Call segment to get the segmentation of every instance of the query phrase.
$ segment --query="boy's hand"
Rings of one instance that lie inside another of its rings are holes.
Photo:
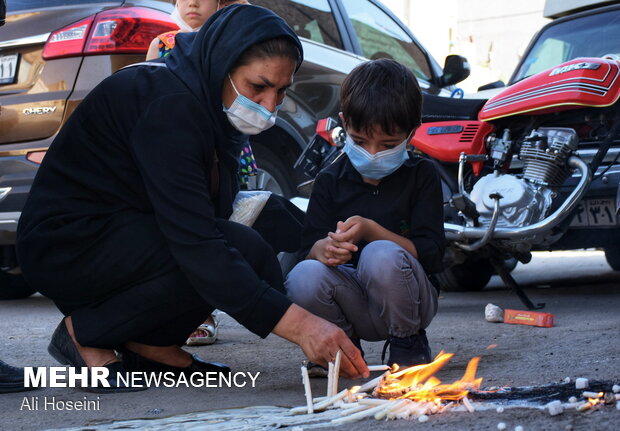
[[[358,248],[355,244],[347,242],[339,242],[327,237],[316,242],[309,253],[309,257],[317,260],[329,266],[335,266],[343,264],[349,261],[352,257],[352,253],[356,252]]]
[[[345,222],[341,221],[337,223],[337,229],[335,233],[329,233],[328,237],[337,242],[345,242],[357,244],[361,241],[371,242],[373,239],[373,233],[377,224],[375,221],[357,215],[348,218]]]

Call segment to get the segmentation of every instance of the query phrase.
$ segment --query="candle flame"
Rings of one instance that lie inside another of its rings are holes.
[[[476,378],[476,372],[480,357],[475,357],[470,360],[462,378],[450,384],[444,384],[434,376],[455,354],[441,351],[431,363],[401,369],[395,365],[391,373],[387,375],[375,390],[374,395],[381,398],[394,399],[406,399],[431,402],[438,404],[443,400],[459,400],[463,398],[472,390],[479,390],[483,378]]]
[[[603,392],[599,392],[597,395],[597,398],[594,398],[588,397],[588,402],[593,406],[597,405],[598,404],[603,403],[603,399],[604,394]]]

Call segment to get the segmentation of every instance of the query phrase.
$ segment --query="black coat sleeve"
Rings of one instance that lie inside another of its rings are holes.
[[[416,184],[416,195],[412,201],[411,216],[410,222],[411,232],[410,238],[414,244],[418,253],[418,259],[427,273],[433,273],[440,272],[443,267],[443,257],[445,249],[445,235],[443,223],[443,200],[440,179],[435,167],[428,161],[420,160],[415,178]]]
[[[158,99],[151,103],[139,118],[131,134],[130,150],[142,177],[145,189],[154,211],[158,225],[166,239],[175,260],[192,285],[209,304],[228,313],[240,323],[261,337],[267,336],[291,304],[284,294],[271,287],[257,275],[238,250],[230,246],[217,227],[214,207],[209,196],[209,172],[205,167],[210,165],[211,151],[204,145],[215,146],[209,139],[210,135],[205,113],[201,106],[184,95],[170,95]]]

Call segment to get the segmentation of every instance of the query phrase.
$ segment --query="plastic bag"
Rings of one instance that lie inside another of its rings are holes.
[[[271,195],[271,191],[240,191],[235,198],[233,205],[233,212],[229,219],[231,221],[246,225],[246,226],[251,227],[254,223]]]

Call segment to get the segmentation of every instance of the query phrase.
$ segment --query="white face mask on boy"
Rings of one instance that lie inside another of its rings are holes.
[[[347,135],[343,151],[348,157],[355,169],[364,177],[377,180],[384,178],[394,172],[409,158],[407,150],[407,145],[411,134],[402,142],[393,148],[372,154],[367,151],[361,146],[355,143],[351,137]]]
[[[278,110],[282,104],[276,106],[276,109],[273,113],[261,105],[252,101],[238,92],[229,74],[228,79],[230,80],[232,87],[237,94],[236,98],[229,108],[223,107],[223,111],[227,114],[228,119],[233,126],[240,132],[247,135],[256,135],[268,129],[274,125],[276,120]]]

